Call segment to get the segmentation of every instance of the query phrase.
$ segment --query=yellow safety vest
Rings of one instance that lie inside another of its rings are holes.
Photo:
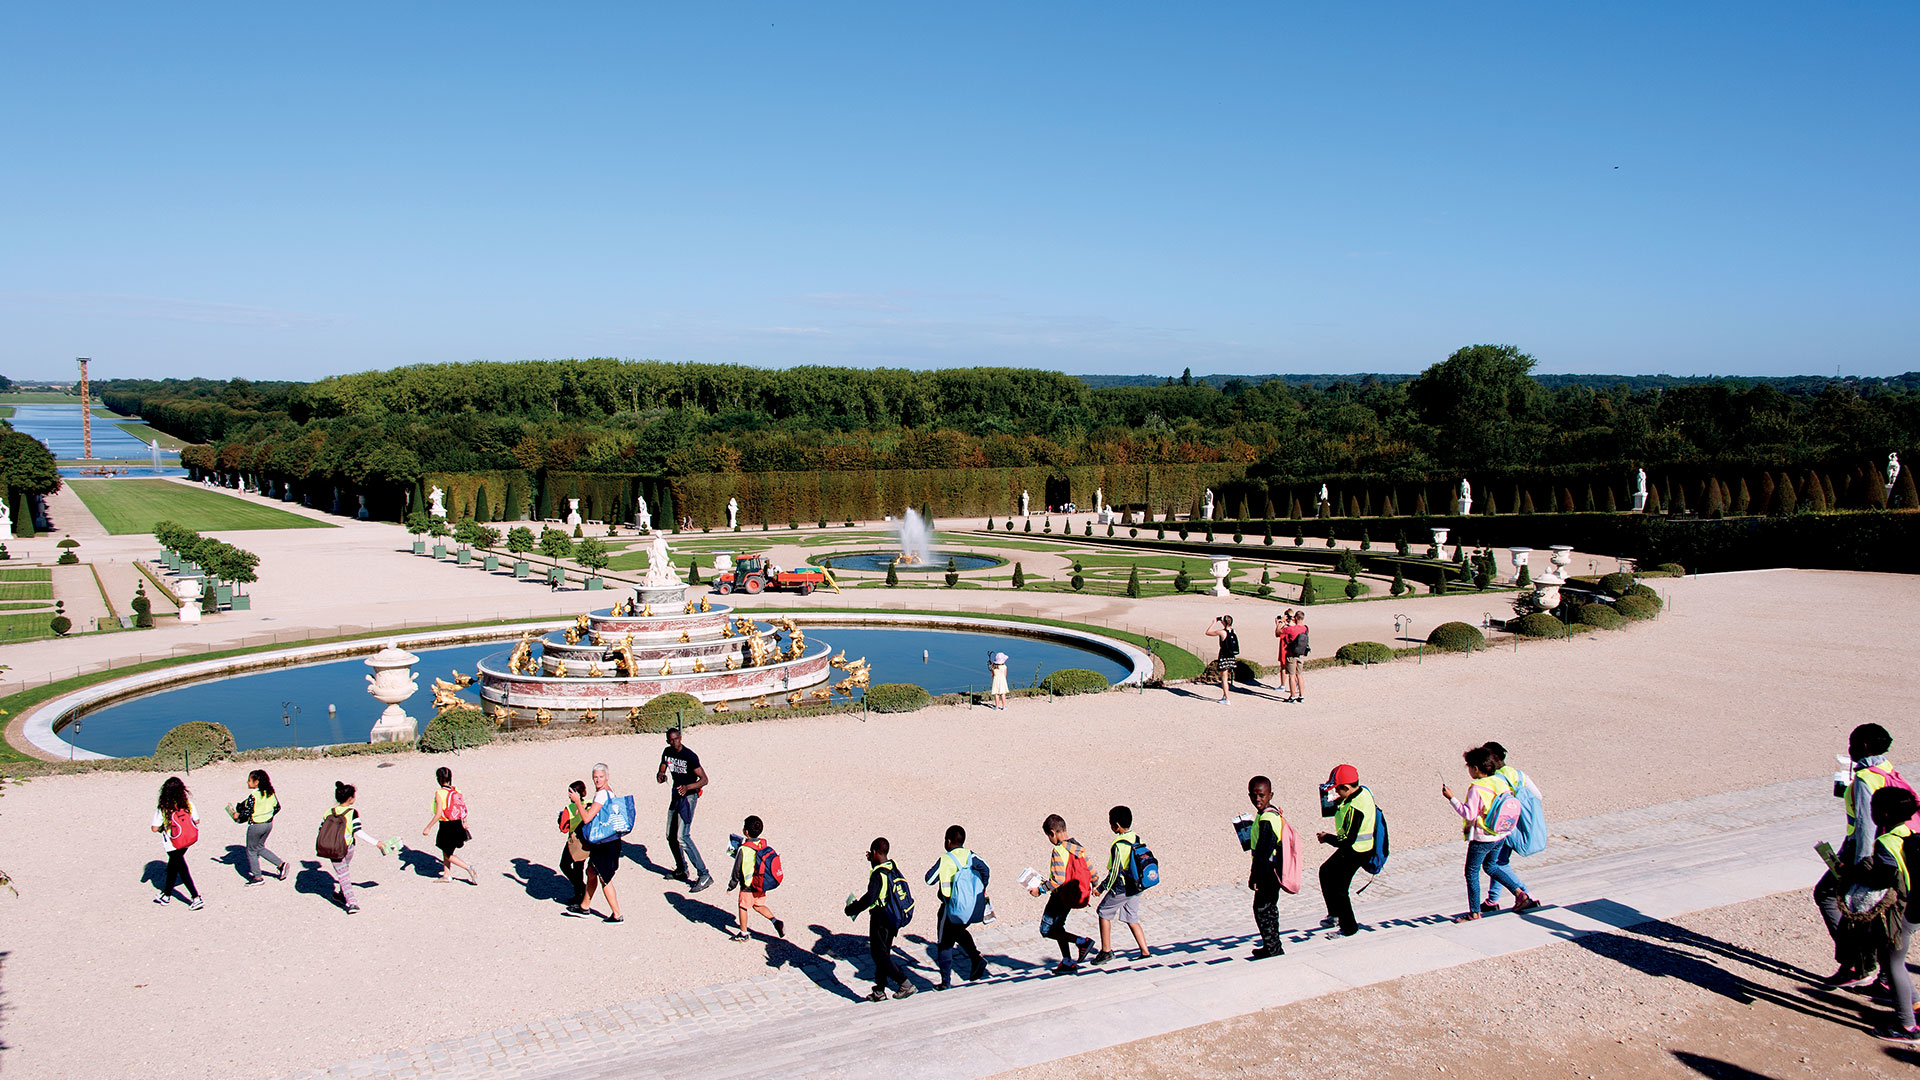
[[[1336,836],[1344,836],[1347,831],[1346,825],[1357,815],[1359,819],[1351,849],[1356,853],[1366,853],[1372,851],[1375,843],[1375,821],[1377,814],[1377,806],[1369,789],[1361,787],[1355,794],[1338,805],[1333,816]]]
[[[1513,790],[1506,778],[1497,773],[1470,781],[1469,788],[1477,787],[1482,790],[1482,810],[1479,818],[1463,822],[1463,836],[1471,841],[1474,828],[1478,826],[1482,831],[1491,834],[1495,833],[1492,811],[1494,801],[1500,794],[1511,794]]]
[[[1889,784],[1888,778],[1875,770],[1877,768],[1887,768],[1884,766],[1862,768],[1854,771],[1854,779],[1865,782],[1869,791],[1869,806],[1872,794]],[[1852,837],[1857,830],[1852,818],[1850,801],[1851,783],[1840,795],[1848,810],[1847,837]]]
[[[1914,834],[1909,824],[1903,824],[1880,835],[1877,842],[1881,847],[1892,855],[1898,870],[1898,893],[1903,896],[1910,892],[1910,878],[1904,855],[1905,840]]]
[[[1252,850],[1257,850],[1259,846],[1258,842],[1259,832],[1263,823],[1272,834],[1276,851],[1282,848],[1284,837],[1284,816],[1278,809],[1270,806],[1267,810],[1261,812],[1256,816],[1250,836]]]
[[[276,796],[269,794],[262,794],[256,790],[253,795],[253,806],[249,823],[267,823],[271,822],[277,810],[278,801]]]

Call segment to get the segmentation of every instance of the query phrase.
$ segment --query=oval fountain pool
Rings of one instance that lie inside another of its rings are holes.
[[[823,565],[832,569],[884,573],[891,564],[900,572],[945,573],[951,559],[955,569],[961,571],[984,569],[1002,565],[1006,561],[992,556],[961,552],[934,551],[922,562],[896,562],[900,557],[899,551],[874,551],[837,554],[817,557],[810,561],[815,565]]]
[[[172,688],[102,708],[61,729],[61,735],[80,748],[112,756],[151,755],[158,738],[174,725],[191,720],[214,720],[229,726],[240,749],[366,741],[382,706],[366,694],[367,667],[360,656],[348,659],[234,676]],[[986,655],[999,650],[1009,654],[1009,677],[1016,687],[1029,686],[1055,670],[1074,667],[1095,670],[1117,683],[1132,671],[1124,660],[1103,650],[1017,634],[910,627],[895,628],[808,623],[806,630],[852,658],[866,657],[872,665],[872,682],[914,682],[937,694],[987,689]],[[456,670],[470,675],[484,657],[503,656],[507,643],[495,642],[413,650],[421,659],[414,669],[421,689],[404,706],[423,721],[432,714],[431,682]],[[478,705],[477,683],[460,694]]]

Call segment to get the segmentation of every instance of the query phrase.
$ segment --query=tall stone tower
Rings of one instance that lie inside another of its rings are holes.
[[[89,358],[78,358],[79,374],[79,391],[82,403],[83,459],[92,459],[91,440],[91,432],[90,393],[88,377]]]

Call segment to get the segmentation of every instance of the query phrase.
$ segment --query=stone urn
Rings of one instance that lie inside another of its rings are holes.
[[[1209,572],[1215,579],[1215,586],[1210,590],[1211,595],[1224,597],[1231,594],[1225,583],[1231,569],[1230,560],[1223,558],[1215,558],[1211,560]]]
[[[1566,579],[1567,569],[1570,562],[1572,547],[1568,545],[1553,545],[1549,547],[1553,554],[1550,558],[1555,574],[1563,583]]]
[[[411,670],[419,657],[398,648],[397,643],[391,644],[364,661],[375,673],[367,677],[368,693],[388,706],[372,728],[368,742],[410,741],[417,738],[417,721],[401,709],[401,704],[417,691],[416,679]]]
[[[1513,580],[1516,584],[1519,582],[1522,569],[1528,567],[1531,548],[1522,546],[1509,547],[1512,559],[1514,574]]]
[[[1446,558],[1444,548],[1449,538],[1450,528],[1431,528],[1433,544],[1437,558],[1442,560]]]
[[[196,623],[202,620],[201,604],[202,580],[196,577],[186,577],[179,581],[177,590],[180,601],[179,620],[184,623]]]

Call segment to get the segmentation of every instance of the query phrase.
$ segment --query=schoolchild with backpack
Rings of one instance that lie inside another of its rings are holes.
[[[1876,834],[1869,858],[1846,867],[1842,876],[1847,885],[1865,890],[1870,901],[1874,892],[1885,892],[1858,914],[1851,910],[1843,917],[1842,940],[1852,952],[1873,957],[1854,962],[1859,968],[1877,962],[1883,975],[1874,988],[1876,995],[1894,1005],[1893,1023],[1873,1032],[1881,1040],[1920,1046],[1920,1026],[1915,1026],[1915,995],[1907,960],[1915,925],[1913,872],[1920,869],[1920,833],[1915,833],[1920,805],[1911,789],[1886,785],[1873,794],[1870,808]]]
[[[778,887],[783,882],[783,868],[779,855],[762,836],[764,825],[758,816],[749,815],[743,822],[742,831],[745,837],[735,836],[734,865],[729,884],[729,890],[738,890],[738,931],[731,934],[730,939],[737,942],[750,941],[749,925],[750,911],[758,913],[770,921],[778,937],[784,938],[784,923],[765,905],[765,897],[768,890]]]
[[[1129,807],[1122,805],[1109,809],[1109,824],[1112,834],[1106,875],[1094,890],[1103,895],[1097,910],[1100,932],[1100,950],[1092,960],[1097,966],[1113,960],[1110,941],[1112,924],[1117,920],[1129,927],[1137,946],[1136,959],[1144,960],[1151,956],[1138,915],[1139,894],[1159,882],[1158,860],[1132,829],[1133,816]]]
[[[161,835],[167,860],[163,887],[156,893],[154,904],[169,905],[176,886],[184,883],[189,899],[188,908],[200,911],[204,906],[185,861],[186,852],[198,837],[199,817],[184,783],[179,777],[169,777],[161,786],[151,828],[153,832]]]
[[[1482,918],[1480,880],[1483,871],[1515,893],[1514,912],[1521,912],[1540,905],[1528,894],[1525,885],[1505,867],[1498,864],[1497,857],[1506,840],[1517,824],[1521,808],[1504,779],[1494,776],[1494,755],[1483,745],[1465,751],[1463,758],[1470,780],[1465,799],[1455,798],[1449,786],[1443,783],[1441,793],[1463,821],[1463,837],[1467,843],[1465,874],[1468,897],[1468,910],[1454,918],[1455,922],[1473,921]]]
[[[869,913],[869,949],[874,968],[875,987],[866,1000],[873,1002],[885,1001],[889,983],[896,987],[892,997],[903,1000],[916,992],[891,955],[897,933],[912,921],[914,906],[910,889],[890,856],[890,844],[886,838],[876,838],[870,845],[867,857],[870,867],[865,894],[849,899],[844,911],[850,919],[864,911]]]
[[[1052,846],[1048,876],[1031,887],[1028,892],[1035,897],[1045,894],[1048,898],[1039,925],[1040,936],[1054,940],[1058,944],[1062,958],[1054,974],[1072,974],[1087,956],[1092,944],[1091,938],[1073,935],[1067,928],[1067,921],[1073,911],[1088,905],[1092,889],[1091,871],[1084,848],[1067,833],[1065,821],[1059,814],[1051,814],[1043,821],[1042,830]],[[1072,953],[1077,946],[1077,957]]]
[[[458,867],[466,871],[470,884],[477,885],[477,874],[473,866],[453,854],[472,838],[466,823],[468,812],[464,797],[453,784],[451,769],[442,765],[436,771],[437,786],[433,797],[431,818],[420,834],[424,837],[437,828],[435,843],[441,854],[443,869],[438,882],[450,883],[453,868]]]
[[[1371,791],[1360,784],[1357,768],[1343,763],[1332,770],[1328,782],[1337,801],[1332,805],[1333,832],[1318,832],[1318,841],[1335,849],[1319,869],[1320,885],[1328,913],[1321,925],[1336,928],[1342,936],[1352,936],[1359,931],[1350,891],[1353,876],[1372,863],[1382,819]]]
[[[229,815],[236,822],[246,825],[245,853],[248,873],[246,884],[251,887],[265,882],[262,870],[262,861],[276,867],[278,880],[286,880],[288,864],[265,846],[280,806],[268,774],[264,770],[256,769],[249,772],[247,778],[248,795],[239,803],[228,808]]]
[[[1834,943],[1838,970],[1826,980],[1827,984],[1847,987],[1867,985],[1875,980],[1872,961],[1842,956],[1842,899],[1848,888],[1843,879],[1846,869],[1873,859],[1875,830],[1870,806],[1876,792],[1890,786],[1911,789],[1911,785],[1889,764],[1887,756],[1893,743],[1890,733],[1876,722],[1859,725],[1849,734],[1848,771],[1834,775],[1834,795],[1844,801],[1846,820],[1846,839],[1835,855],[1843,873],[1827,872],[1814,887],[1814,898]]]
[[[1546,837],[1542,796],[1532,777],[1507,763],[1507,752],[1501,743],[1490,741],[1483,746],[1493,756],[1494,776],[1504,780],[1510,792],[1521,804],[1521,818],[1503,844],[1495,860],[1500,867],[1506,868],[1514,855],[1529,856],[1544,850]],[[1484,913],[1498,912],[1502,886],[1497,879],[1490,879],[1486,898],[1479,909]]]
[[[940,928],[936,946],[936,958],[941,978],[935,989],[945,990],[951,987],[950,974],[955,950],[963,951],[972,963],[966,980],[973,981],[986,975],[986,961],[972,937],[968,926],[984,921],[988,904],[985,891],[991,873],[984,861],[965,847],[966,833],[961,825],[952,825],[946,831],[944,840],[945,852],[925,874],[925,883],[937,886],[940,905]]]
[[[356,844],[368,835],[366,828],[353,806],[356,798],[356,786],[343,782],[335,782],[336,805],[323,818],[316,841],[316,855],[329,861],[337,898],[348,915],[358,913],[360,907],[354,902],[350,879],[352,859]],[[388,851],[386,843],[376,840],[376,849],[385,855]]]
[[[1250,959],[1259,960],[1284,955],[1278,920],[1278,896],[1283,889],[1291,893],[1298,891],[1297,841],[1279,809],[1273,805],[1271,780],[1264,776],[1255,776],[1248,782],[1248,798],[1255,811],[1242,838],[1242,844],[1252,855],[1248,886],[1254,891],[1253,916],[1262,943],[1253,950]]]

